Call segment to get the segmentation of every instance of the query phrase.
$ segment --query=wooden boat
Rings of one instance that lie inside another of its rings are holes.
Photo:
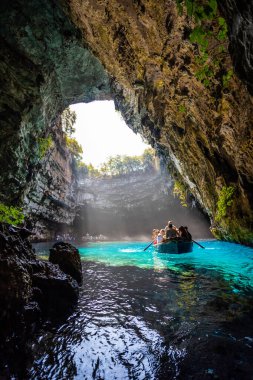
[[[163,253],[176,254],[187,253],[192,252],[193,246],[193,242],[191,241],[189,241],[174,239],[169,240],[169,241],[157,244],[155,246],[158,253]]]

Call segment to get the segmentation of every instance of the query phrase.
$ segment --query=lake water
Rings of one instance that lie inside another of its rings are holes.
[[[62,324],[54,325],[45,324],[37,334],[32,346],[33,356],[28,367],[28,379],[103,379],[107,380],[140,379],[228,379],[232,380],[253,379],[253,249],[234,244],[214,241],[200,241],[205,249],[195,245],[192,253],[177,255],[156,254],[152,246],[144,252],[143,250],[147,243],[137,242],[89,243],[84,247],[79,247],[82,260],[83,279],[78,306],[72,315]],[[41,253],[48,247],[38,246]]]

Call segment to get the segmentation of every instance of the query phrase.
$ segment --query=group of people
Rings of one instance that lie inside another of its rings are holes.
[[[167,226],[163,229],[153,229],[152,236],[152,240],[157,244],[171,240],[169,239],[174,239],[179,238],[183,240],[190,241],[192,240],[192,237],[188,230],[188,226],[181,226],[178,228],[174,225],[173,225],[172,221],[168,221],[168,222]]]

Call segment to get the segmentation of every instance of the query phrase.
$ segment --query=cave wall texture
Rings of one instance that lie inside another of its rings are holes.
[[[51,241],[55,239],[55,231],[72,224],[76,214],[77,198],[77,188],[78,184],[76,163],[66,144],[66,136],[62,129],[62,123],[60,117],[55,124],[50,130],[50,146],[41,159],[34,174],[24,198],[23,206],[24,214],[29,217],[29,224],[35,235],[31,238],[35,241],[40,240]]]
[[[253,108],[251,95],[253,91],[252,56],[253,5],[245,1],[219,1],[219,12],[227,19],[229,42],[225,44],[230,53],[223,54],[215,74],[206,86],[196,74],[200,65],[195,60],[199,48],[188,40],[195,21],[184,13],[180,16],[175,1],[135,0],[112,0],[108,1],[80,0],[5,1],[0,4],[0,25],[1,59],[0,69],[1,99],[0,107],[1,119],[0,161],[1,167],[1,200],[9,203],[18,202],[29,189],[29,184],[39,162],[38,153],[39,148],[38,137],[46,137],[58,114],[69,104],[82,101],[87,102],[98,99],[114,99],[116,106],[121,112],[129,127],[142,134],[159,153],[173,172],[183,180],[211,218],[216,236],[253,244],[252,185],[253,180],[252,129]],[[234,66],[235,73],[225,87],[222,81],[223,76]],[[209,50],[210,60],[215,60],[214,41]],[[212,29],[217,29],[217,20],[210,20]],[[234,189],[230,198],[225,191]]]

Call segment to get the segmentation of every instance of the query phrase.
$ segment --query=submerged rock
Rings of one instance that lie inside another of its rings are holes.
[[[65,273],[73,277],[77,281],[79,285],[82,283],[82,270],[80,256],[78,250],[72,245],[68,243],[62,242],[57,242],[50,251],[49,261],[54,264],[58,264],[61,270]]]

